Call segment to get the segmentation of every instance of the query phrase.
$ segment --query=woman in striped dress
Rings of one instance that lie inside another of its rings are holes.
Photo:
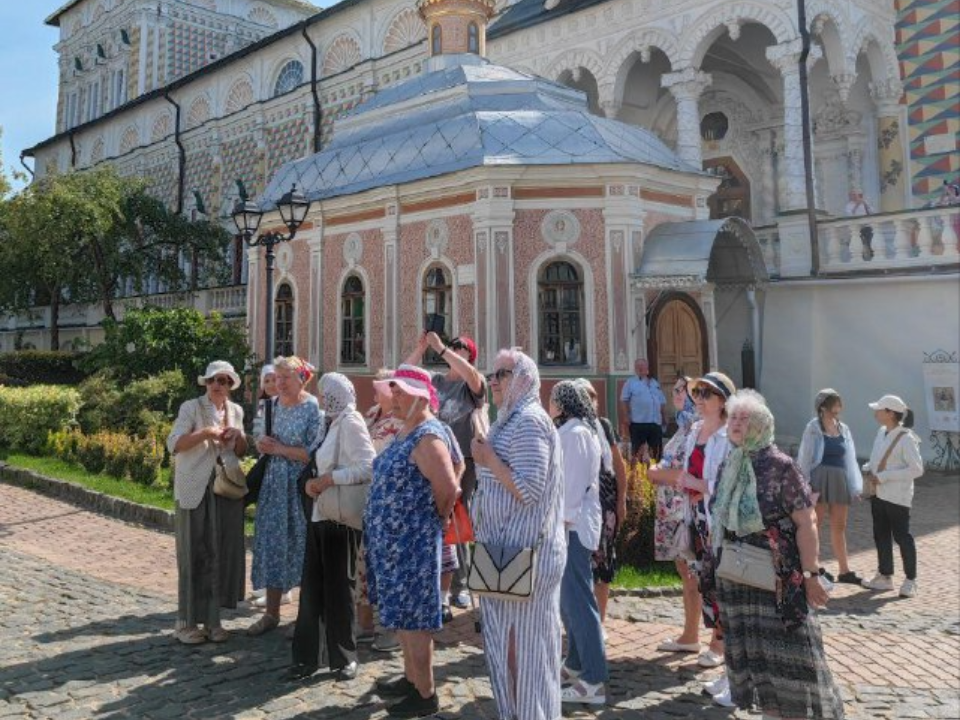
[[[499,413],[487,439],[474,439],[471,452],[477,466],[478,488],[471,508],[477,541],[516,546],[532,546],[539,542],[533,597],[527,602],[515,602],[483,597],[480,602],[485,653],[501,720],[556,720],[561,717],[560,684],[561,629],[559,606],[561,580],[567,556],[562,516],[563,504],[563,481],[558,454],[558,435],[539,400],[540,377],[534,360],[518,350],[501,350],[494,363],[495,372],[487,378]]]

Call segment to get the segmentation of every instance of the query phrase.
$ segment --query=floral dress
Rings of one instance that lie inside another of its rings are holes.
[[[689,493],[685,490],[659,485],[656,490],[656,512],[654,528],[655,560],[660,561],[670,561],[678,559],[693,560],[690,526],[692,513]],[[685,467],[688,435],[692,428],[692,422],[680,426],[677,432],[664,447],[660,467],[672,469],[681,469]]]
[[[300,584],[304,554],[307,525],[298,491],[298,479],[306,464],[275,455],[269,459],[256,508],[252,571],[253,588],[279,588],[286,592]],[[317,403],[306,400],[294,406],[286,407],[278,403],[275,408],[272,427],[273,437],[283,444],[311,450],[320,429],[320,412]]]
[[[407,437],[391,442],[374,461],[374,473],[364,517],[364,542],[366,546],[367,579],[370,601],[378,605],[381,624],[386,628],[402,630],[438,630],[442,628],[441,615],[440,567],[443,522],[438,514],[430,482],[420,471],[410,455],[423,436],[436,435],[450,448],[450,438],[440,420],[432,419],[419,424]]]
[[[828,666],[817,617],[808,611],[795,525],[792,518],[794,512],[812,507],[810,489],[795,462],[772,444],[754,454],[752,462],[757,481],[757,494],[765,530],[745,537],[743,542],[772,549],[778,577],[778,591],[771,592],[720,579],[718,590],[724,632],[726,665],[733,701],[743,709],[755,704],[766,714],[781,717],[835,719],[844,717],[843,703]]]

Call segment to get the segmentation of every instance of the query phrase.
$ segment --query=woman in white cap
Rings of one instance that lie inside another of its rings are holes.
[[[898,593],[903,597],[915,597],[917,590],[917,557],[915,541],[910,531],[910,512],[914,491],[914,480],[923,474],[923,463],[919,449],[920,439],[909,429],[912,424],[912,414],[906,404],[900,397],[888,394],[869,404],[880,427],[875,438],[869,461],[863,467],[868,494],[872,491],[874,495],[871,499],[874,537],[878,555],[878,571],[874,578],[862,582],[865,588],[880,591],[894,590],[893,541],[899,546],[906,578]]]
[[[818,523],[822,523],[829,513],[831,544],[837,559],[839,572],[836,582],[859,585],[863,580],[849,567],[845,532],[850,505],[862,492],[863,481],[856,457],[856,451],[850,428],[839,420],[843,406],[841,396],[831,387],[818,392],[814,403],[816,415],[806,426],[800,444],[797,461],[803,475],[808,481],[815,498]],[[835,579],[828,574],[824,573],[831,582]]]
[[[424,717],[440,711],[434,683],[432,633],[441,629],[440,557],[444,522],[451,513],[460,488],[452,457],[453,438],[434,414],[440,405],[429,373],[418,367],[402,364],[391,379],[374,381],[378,390],[390,389],[394,414],[403,419],[403,426],[396,438],[373,462],[373,481],[363,518],[370,600],[378,605],[381,622],[385,628],[395,630],[403,651],[404,675],[393,681],[377,681],[378,694],[401,699],[387,710],[390,717]]]
[[[167,440],[168,451],[175,456],[174,487],[176,506],[175,524],[178,576],[178,613],[175,638],[185,644],[198,644],[206,641],[221,642],[228,638],[228,632],[220,625],[219,606],[234,607],[243,597],[244,582],[243,501],[216,496],[213,491],[215,468],[219,457],[228,453],[243,455],[247,448],[243,427],[243,408],[229,400],[230,391],[239,387],[241,382],[231,363],[215,360],[197,380],[199,385],[206,387],[206,394],[182,404]]]

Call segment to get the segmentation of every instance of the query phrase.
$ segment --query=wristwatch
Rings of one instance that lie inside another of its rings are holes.
[[[819,576],[819,570],[815,571],[803,570],[802,575],[804,579],[810,579]]]

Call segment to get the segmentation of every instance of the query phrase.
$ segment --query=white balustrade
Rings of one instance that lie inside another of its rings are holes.
[[[960,206],[952,206],[874,215],[825,220],[818,223],[821,243],[824,249],[822,269],[824,273],[886,270],[922,266],[956,264],[960,255],[957,236],[960,231]]]

